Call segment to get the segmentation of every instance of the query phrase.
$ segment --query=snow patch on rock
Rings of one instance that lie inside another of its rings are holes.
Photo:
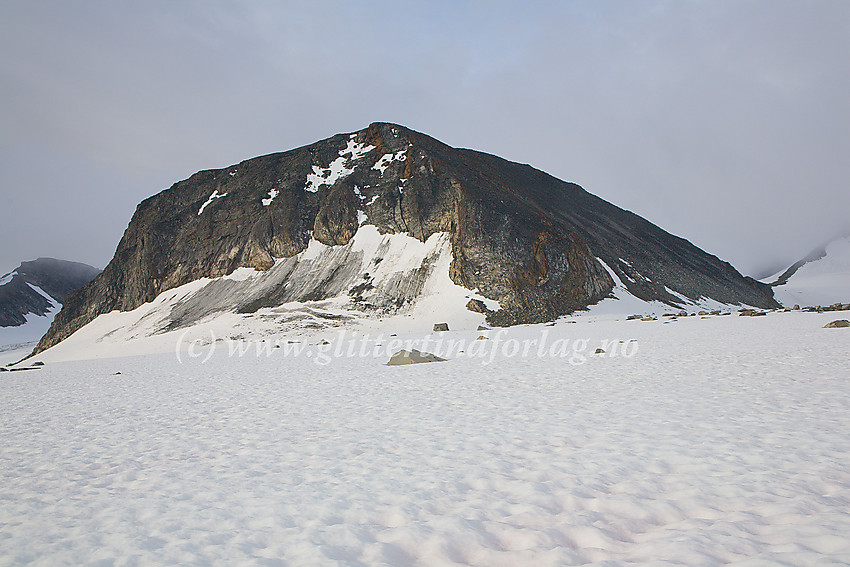
[[[268,194],[268,198],[264,199],[261,200],[262,205],[265,206],[269,206],[279,193],[279,189],[274,188],[270,190]]]
[[[375,149],[375,146],[361,143],[355,141],[355,136],[353,133],[348,140],[346,148],[339,152],[339,156],[324,168],[314,165],[312,167],[313,173],[307,175],[305,190],[311,192],[317,192],[321,186],[332,186],[339,180],[344,178],[354,172],[354,167],[349,167],[349,164],[360,159],[370,152]]]
[[[385,154],[373,165],[372,169],[379,171],[382,176],[385,171],[393,161],[406,161],[406,150],[401,150],[391,154]]]
[[[211,204],[215,200],[227,196],[228,193],[219,194],[217,189],[213,191],[213,192],[208,199],[199,209],[197,215],[200,216],[206,207]]]

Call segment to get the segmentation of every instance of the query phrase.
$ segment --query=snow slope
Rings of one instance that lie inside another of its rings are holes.
[[[346,246],[327,246],[312,239],[306,250],[295,257],[282,260],[265,272],[242,268],[228,276],[212,279],[204,278],[160,294],[156,299],[129,312],[113,312],[102,315],[57,345],[41,354],[40,359],[53,361],[173,352],[178,343],[187,344],[195,340],[313,339],[330,336],[338,329],[387,330],[387,332],[428,331],[438,322],[447,322],[451,329],[474,329],[485,321],[484,315],[466,310],[466,305],[471,298],[483,300],[494,309],[499,304],[453,283],[448,276],[452,255],[448,236],[442,233],[434,234],[424,243],[403,234],[380,234],[374,226],[364,224]],[[238,313],[237,307],[280,287],[293,296],[306,296],[319,284],[326,286],[332,298],[318,301],[294,301],[260,309],[254,313]],[[358,284],[363,288],[355,299],[349,291]]]
[[[17,271],[12,271],[0,277],[0,286],[6,285],[7,283],[11,282],[15,275],[17,275]]]
[[[430,330],[435,323],[448,322],[450,329],[474,329],[485,323],[485,315],[465,309],[470,299],[482,300],[489,309],[499,310],[499,303],[453,283],[448,276],[452,257],[449,235],[442,233],[433,234],[425,243],[404,234],[380,234],[375,226],[363,224],[349,243],[343,246],[327,246],[313,239],[303,252],[294,257],[280,260],[270,269],[262,272],[244,268],[222,278],[204,278],[164,292],[154,300],[128,312],[114,312],[102,315],[40,356],[46,360],[68,360],[172,352],[176,344],[194,341],[250,340],[265,338],[272,341],[286,339],[320,340],[338,329],[393,333]],[[727,311],[739,308],[704,299],[695,302],[671,290],[667,291],[681,299],[680,307],[642,300],[630,294],[618,275],[600,260],[616,283],[612,296],[582,312],[574,313],[574,317],[622,317],[633,314],[658,314],[720,309]],[[255,300],[278,294],[278,302],[253,312],[244,312]],[[329,298],[320,300],[285,300],[312,296],[319,287]]]
[[[600,258],[596,259],[604,267],[614,282],[614,288],[609,297],[590,307],[585,311],[579,311],[572,315],[580,317],[589,315],[594,316],[625,316],[634,314],[649,315],[658,315],[666,313],[697,313],[701,311],[723,310],[727,311],[736,310],[746,306],[724,304],[712,299],[703,297],[698,300],[693,300],[665,286],[666,291],[678,299],[680,303],[677,307],[658,301],[646,301],[637,297],[628,291],[627,287],[614,270]]]
[[[284,348],[231,354],[222,342],[202,345],[178,359],[174,353],[48,364],[37,371],[0,372],[0,565],[348,565],[436,566],[579,565],[796,565],[850,565],[850,390],[846,358],[850,329],[822,329],[836,314],[789,312],[755,318],[734,316],[641,322],[586,317],[575,322],[488,331],[488,341],[477,341],[478,331],[454,331],[438,335],[466,342],[447,362],[397,367],[384,366],[392,338],[372,336],[375,348],[357,349],[363,340],[331,337],[323,360],[320,345],[308,344],[298,356]],[[427,334],[411,330],[395,340],[424,340]]]
[[[830,242],[824,249],[824,255],[818,259],[805,263],[792,274],[787,282],[774,288],[776,300],[786,306],[797,304],[804,306],[831,305],[837,302],[850,304],[850,235]],[[782,272],[762,281],[775,282],[783,274]]]

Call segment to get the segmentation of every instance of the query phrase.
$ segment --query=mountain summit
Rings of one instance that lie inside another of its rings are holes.
[[[223,169],[202,171],[139,204],[110,264],[95,280],[70,297],[36,350],[48,349],[103,313],[133,310],[168,290],[204,278],[223,278],[241,268],[253,268],[266,274],[246,288],[236,276],[222,279],[201,294],[194,292],[195,306],[175,305],[165,331],[187,325],[217,310],[248,313],[289,303],[344,298],[353,308],[384,313],[413,304],[436,272],[444,269],[453,284],[471,291],[469,308],[483,313],[491,325],[544,322],[588,307],[611,295],[617,284],[639,299],[680,306],[705,299],[767,308],[776,306],[770,287],[740,275],[733,267],[634,214],[534,168],[480,152],[450,147],[428,136],[394,124],[376,123],[355,133],[340,134],[305,147],[251,159]],[[401,234],[411,242],[407,252],[397,249],[396,264],[381,264],[399,241]],[[410,264],[402,270],[399,258]]]

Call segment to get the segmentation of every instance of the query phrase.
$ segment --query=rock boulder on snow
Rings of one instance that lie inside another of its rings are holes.
[[[386,366],[392,366],[413,364],[433,362],[442,362],[447,360],[430,353],[424,353],[414,349],[410,350],[401,350],[392,355]]]

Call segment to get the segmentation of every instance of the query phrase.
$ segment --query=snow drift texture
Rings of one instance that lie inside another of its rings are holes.
[[[435,364],[386,367],[387,354],[332,358],[326,367],[305,356],[286,356],[283,347],[266,355],[231,356],[220,346],[209,361],[166,354],[60,363],[48,361],[40,371],[0,373],[0,526],[0,565],[135,565],[440,566],[733,566],[850,566],[850,383],[847,379],[848,329],[821,329],[836,314],[793,312],[756,317],[685,317],[669,323],[578,319],[578,323],[493,329],[484,344],[491,349],[500,331],[506,341],[537,341],[547,329],[549,345],[569,340],[569,356],[507,356],[501,347],[490,365],[470,355]],[[639,347],[632,358],[614,355],[619,338]],[[473,343],[480,331],[447,333]],[[584,340],[584,360],[571,357]]]
[[[676,305],[685,297],[761,307],[776,307],[770,287],[740,275],[732,266],[627,211],[531,167],[472,150],[457,149],[397,125],[378,123],[356,133],[339,135],[302,148],[248,160],[228,168],[203,171],[140,203],[109,265],[99,277],[69,298],[35,352],[51,347],[104,312],[133,309],[171,288],[205,277],[216,278],[243,267],[266,270],[304,251],[312,241],[331,246],[347,245],[362,224],[374,225],[382,233],[405,233],[422,242],[439,233],[446,234],[452,257],[449,274],[453,282],[498,302],[501,309],[486,313],[489,323],[499,325],[547,321],[598,302],[610,294],[615,283],[601,259],[636,297]],[[325,271],[308,286],[282,279],[267,295],[240,309],[260,308],[281,301],[319,300],[347,291],[354,296],[371,285],[366,276],[351,286],[347,269]],[[415,298],[401,295],[401,303]]]

